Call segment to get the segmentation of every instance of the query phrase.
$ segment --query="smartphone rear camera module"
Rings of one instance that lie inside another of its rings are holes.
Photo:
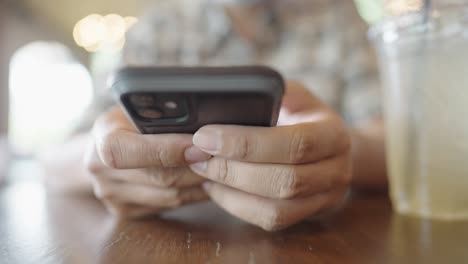
[[[129,95],[125,100],[132,110],[132,113],[139,119],[144,122],[153,122],[159,124],[180,124],[186,122],[189,118],[189,98],[186,96],[167,94],[159,94],[140,93]]]

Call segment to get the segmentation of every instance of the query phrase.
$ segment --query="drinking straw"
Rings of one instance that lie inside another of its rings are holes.
[[[424,22],[428,22],[429,16],[432,6],[432,1],[430,0],[424,0],[423,12]]]

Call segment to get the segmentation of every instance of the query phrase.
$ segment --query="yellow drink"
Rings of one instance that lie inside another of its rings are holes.
[[[455,10],[443,9],[429,20],[430,27],[425,27],[427,21],[421,16],[411,16],[398,19],[384,26],[374,30],[373,35],[379,54],[384,92],[388,162],[392,202],[397,212],[432,218],[451,220],[460,219],[468,219],[468,28],[467,21],[462,20],[463,15],[468,15],[468,9],[459,8]]]

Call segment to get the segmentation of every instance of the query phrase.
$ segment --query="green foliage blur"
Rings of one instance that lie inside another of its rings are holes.
[[[367,23],[371,24],[371,25],[376,23],[383,19],[385,14],[384,9],[384,1],[386,0],[355,0],[356,5],[359,12],[361,16]]]

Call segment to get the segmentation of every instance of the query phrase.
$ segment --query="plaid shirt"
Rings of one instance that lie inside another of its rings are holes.
[[[169,0],[158,2],[129,33],[124,55],[124,62],[131,65],[238,65],[259,64],[273,66],[287,78],[302,82],[324,101],[340,112],[347,122],[351,125],[374,118],[380,117],[380,94],[377,73],[376,61],[366,35],[367,27],[358,14],[351,0],[296,0],[280,1],[250,0],[251,4],[240,4],[238,0]],[[231,13],[228,5],[251,5],[243,12]],[[108,100],[100,100],[101,110]]]

